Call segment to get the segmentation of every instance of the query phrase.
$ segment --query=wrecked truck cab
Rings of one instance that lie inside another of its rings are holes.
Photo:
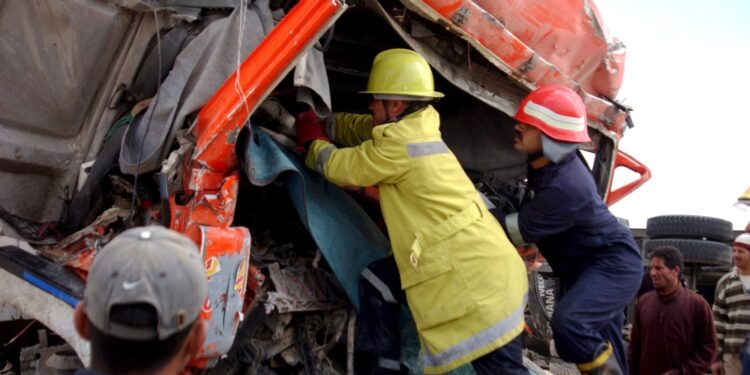
[[[75,343],[64,312],[79,299],[88,266],[99,248],[126,227],[159,222],[191,237],[201,248],[213,291],[203,313],[215,333],[196,366],[240,368],[218,358],[259,333],[258,319],[279,343],[299,340],[288,314],[301,311],[336,311],[344,318],[329,321],[339,338],[316,344],[330,350],[342,341],[357,302],[357,276],[366,263],[388,253],[388,243],[371,190],[348,192],[329,184],[303,166],[293,147],[293,113],[311,106],[322,118],[334,111],[364,111],[369,98],[356,93],[364,88],[372,58],[384,48],[409,47],[424,55],[436,73],[437,89],[448,95],[437,104],[444,138],[478,188],[496,205],[513,211],[524,192],[525,159],[512,149],[512,116],[520,99],[537,85],[557,83],[574,88],[586,102],[592,143],[585,147],[595,155],[592,171],[602,194],[612,203],[648,179],[648,169],[618,150],[619,141],[629,124],[628,109],[615,100],[623,72],[624,48],[609,37],[592,2],[553,9],[545,1],[527,1],[520,8],[508,2],[382,1],[343,2],[312,0],[293,2],[255,1],[245,9],[243,1],[87,1],[45,3],[7,2],[0,7],[1,77],[5,83],[0,89],[0,203],[3,234],[33,243],[38,253],[28,256],[8,248],[0,274],[13,279],[17,289],[46,290],[41,298],[60,300],[59,291],[70,297],[52,317],[18,297],[12,300],[61,336],[85,359],[86,343]],[[253,337],[266,354],[253,357],[262,364],[279,358],[289,366],[317,366],[323,359],[293,353],[273,339]],[[611,192],[612,175],[618,165],[641,173],[641,178]],[[313,291],[287,288],[296,280],[325,286],[322,298],[309,298]],[[60,273],[73,272],[72,286],[58,282],[67,277],[40,272],[50,267]],[[265,322],[265,306],[284,317]],[[47,19],[40,28],[28,28],[31,19]],[[24,264],[25,260],[46,262],[42,268]],[[281,220],[264,220],[278,213]],[[278,222],[274,229],[263,221]]]

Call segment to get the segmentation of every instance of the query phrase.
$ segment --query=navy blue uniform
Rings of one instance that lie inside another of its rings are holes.
[[[557,351],[564,360],[578,364],[585,364],[594,360],[603,346],[611,343],[618,362],[627,374],[627,361],[621,335],[624,309],[639,287],[642,275],[642,262],[638,248],[631,233],[613,216],[597,193],[595,182],[590,172],[574,153],[555,164],[551,162],[538,170],[529,169],[528,175],[529,187],[533,194],[531,200],[522,205],[518,213],[499,218],[514,244],[535,243],[561,282],[562,292],[552,318],[552,325]]]

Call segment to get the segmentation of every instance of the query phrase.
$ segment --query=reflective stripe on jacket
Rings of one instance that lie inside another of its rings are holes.
[[[337,148],[328,142],[316,140],[311,145],[306,164],[324,174],[327,179],[339,185],[379,186],[381,207],[388,230],[403,289],[420,335],[425,373],[443,373],[471,361],[504,345],[521,333],[527,288],[526,270],[517,252],[487,208],[456,158],[441,139],[438,113],[430,106],[396,122],[373,127],[370,115],[337,114],[329,128],[329,135],[340,144],[355,147]]]

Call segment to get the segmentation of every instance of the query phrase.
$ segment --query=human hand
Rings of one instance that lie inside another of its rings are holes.
[[[307,150],[308,143],[314,140],[319,139],[327,141],[331,141],[325,133],[326,120],[318,118],[318,116],[312,111],[300,112],[295,116],[296,122],[296,139],[297,145],[303,152]]]
[[[529,271],[534,271],[538,269],[542,264],[539,258],[539,252],[537,247],[532,245],[517,246],[517,250],[522,259],[523,259],[526,266]]]

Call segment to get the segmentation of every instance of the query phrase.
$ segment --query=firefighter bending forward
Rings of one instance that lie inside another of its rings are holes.
[[[528,374],[522,363],[520,335],[523,329],[527,289],[526,269],[514,246],[510,243],[499,224],[488,210],[455,156],[441,139],[439,115],[429,102],[444,95],[434,90],[432,71],[423,57],[411,50],[391,49],[380,53],[374,58],[366,93],[373,96],[369,109],[371,114],[337,113],[327,121],[318,119],[309,111],[297,116],[297,143],[308,149],[306,165],[324,175],[326,179],[340,186],[378,186],[382,211],[391,241],[392,257],[374,262],[362,271],[360,279],[360,309],[357,351],[369,354],[368,369],[359,368],[357,373],[400,374],[406,370],[400,363],[399,319],[401,303],[406,302],[413,316],[419,334],[424,372],[428,374],[443,373],[469,362],[479,374]]]
[[[516,114],[514,145],[516,150],[528,155],[528,180],[532,198],[523,204],[518,212],[508,215],[493,211],[516,246],[535,243],[562,284],[561,297],[555,307],[551,323],[557,351],[564,360],[575,363],[583,374],[627,374],[626,357],[621,333],[624,316],[624,309],[639,287],[642,275],[642,263],[638,248],[630,231],[613,216],[598,194],[593,177],[576,152],[578,144],[590,141],[587,130],[586,109],[579,95],[564,86],[545,86],[537,89],[523,99]]]

